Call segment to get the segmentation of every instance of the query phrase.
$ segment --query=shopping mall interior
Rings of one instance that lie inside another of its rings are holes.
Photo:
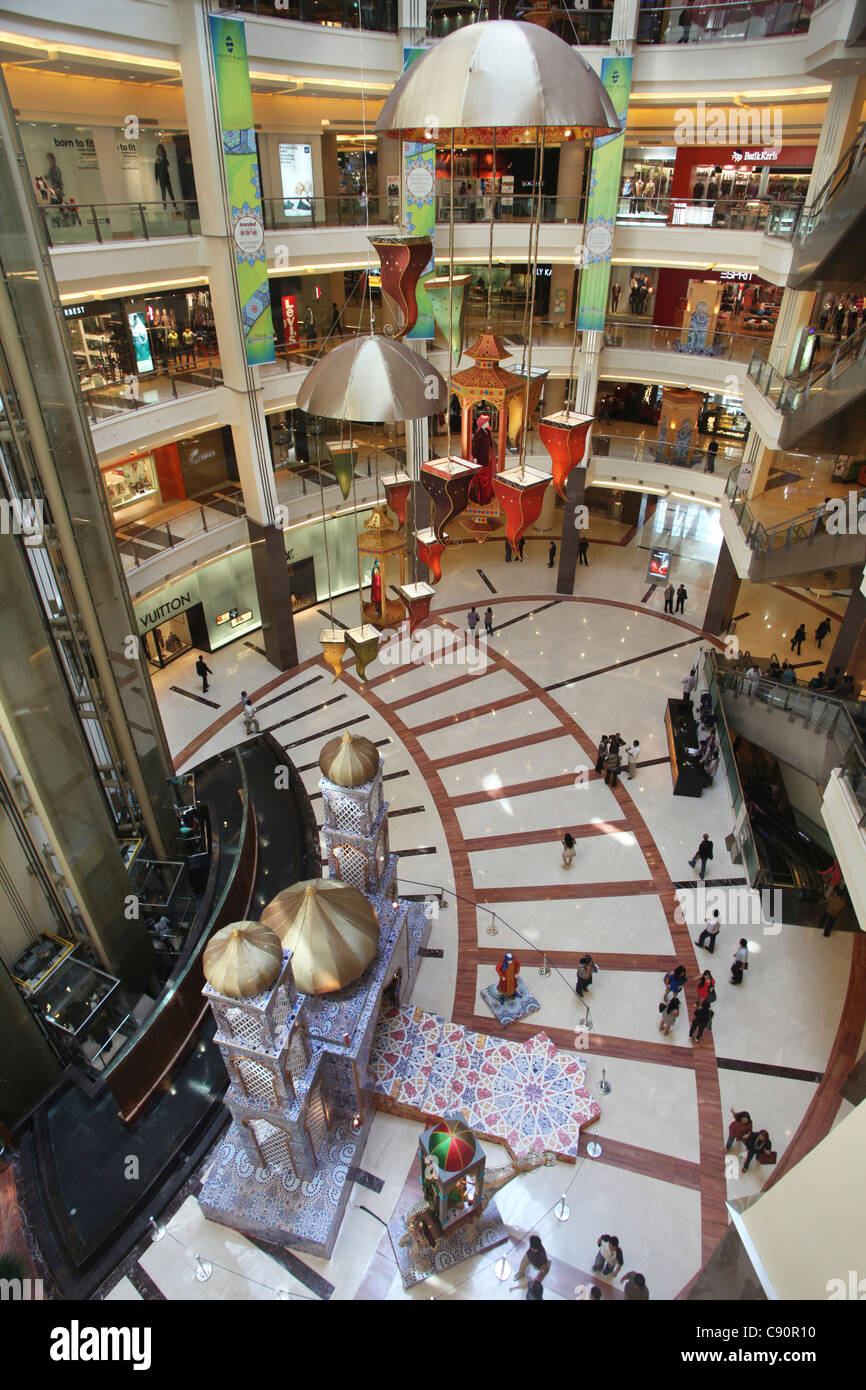
[[[127,1303],[120,1320],[152,1303],[433,1299],[753,1303],[862,1297],[866,1226],[860,1184],[866,1135],[866,310],[866,0],[590,0],[589,7],[462,0],[114,0],[29,0],[0,6],[0,606],[0,1286],[15,1297]]]

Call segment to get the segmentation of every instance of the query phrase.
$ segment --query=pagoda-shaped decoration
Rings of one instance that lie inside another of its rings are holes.
[[[431,499],[433,506],[432,528],[436,541],[446,546],[450,539],[446,530],[447,525],[462,513],[467,506],[471,484],[475,475],[480,472],[480,466],[466,458],[453,456],[426,461],[420,467],[420,482]]]
[[[371,236],[369,240],[379,255],[381,267],[381,285],[384,292],[396,305],[402,320],[399,330],[390,335],[396,338],[403,338],[416,324],[419,312],[416,294],[418,280],[430,262],[432,254],[432,242],[430,236],[394,235],[390,236]]]
[[[543,417],[539,422],[539,435],[552,460],[552,478],[557,491],[564,500],[567,479],[572,470],[581,463],[585,455],[588,431],[595,417],[565,410]]]
[[[497,336],[489,329],[485,329],[467,350],[468,355],[475,360],[476,365],[455,373],[452,382],[461,406],[461,446],[464,456],[470,457],[471,451],[473,407],[480,404],[497,413],[498,426],[496,455],[497,469],[501,469],[505,462],[508,405],[512,397],[525,390],[525,378],[499,365],[510,355]]]
[[[405,541],[383,504],[374,508],[365,528],[358,537],[359,587],[363,590],[367,581],[364,575],[365,566],[370,565],[370,600],[362,604],[364,621],[380,628],[396,627],[403,618],[403,604],[399,601],[388,598],[387,591],[390,584],[403,583],[405,567]]]
[[[371,898],[391,897],[396,890],[397,856],[390,851],[387,814],[388,806],[383,794],[383,762],[376,747],[370,740],[352,736],[347,730],[342,736],[331,740],[323,747],[319,760],[324,813],[322,830],[330,876],[350,885]]]

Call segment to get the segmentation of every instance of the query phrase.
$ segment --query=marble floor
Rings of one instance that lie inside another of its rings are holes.
[[[672,1299],[696,1273],[726,1229],[726,1199],[756,1194],[774,1169],[752,1165],[746,1173],[724,1147],[730,1108],[748,1108],[781,1156],[808,1111],[833,1048],[848,985],[855,937],[842,931],[827,939],[807,928],[726,925],[713,958],[692,944],[703,920],[689,861],[704,830],[716,845],[710,880],[737,905],[746,888],[743,870],[726,852],[733,814],[722,778],[696,801],[672,796],[662,712],[707,639],[697,627],[712,581],[716,513],[686,506],[673,521],[682,542],[674,576],[690,593],[683,618],[663,614],[660,591],[647,596],[645,535],[592,519],[589,566],[578,568],[574,598],[558,598],[544,540],[529,540],[524,564],[505,564],[501,540],[450,551],[432,609],[434,618],[462,629],[469,604],[494,607],[495,630],[481,674],[453,666],[370,668],[368,685],[359,684],[350,662],[337,682],[321,662],[317,638],[324,621],[314,609],[295,619],[301,666],[280,678],[264,657],[258,633],[211,656],[211,688],[202,704],[190,653],[153,679],[175,762],[180,770],[243,739],[239,690],[249,691],[266,728],[288,749],[314,799],[318,789],[317,754],[329,731],[345,726],[383,744],[392,836],[404,892],[441,889],[446,904],[434,922],[430,942],[443,956],[424,960],[411,1002],[479,1032],[498,1032],[480,996],[503,949],[513,949],[540,1008],[508,1032],[523,1041],[543,1029],[558,1048],[575,1050],[586,1065],[586,1086],[602,1114],[582,1135],[576,1163],[539,1168],[510,1182],[496,1198],[511,1241],[504,1251],[515,1269],[529,1232],[540,1234],[553,1261],[545,1296],[571,1299],[589,1276],[599,1233],[617,1231],[629,1268],[643,1271],[654,1299]],[[168,1235],[140,1260],[153,1295],[174,1299],[273,1298],[278,1288],[294,1297],[508,1299],[526,1295],[496,1275],[497,1248],[405,1292],[382,1229],[403,1191],[415,1149],[417,1122],[382,1112],[375,1119],[362,1164],[373,1185],[357,1178],[331,1261],[296,1256],[289,1269],[239,1235],[205,1221],[192,1195],[168,1222]],[[766,587],[741,595],[743,630],[779,644],[810,598]],[[596,741],[614,728],[642,745],[638,775],[610,789],[593,773]],[[713,1032],[694,1044],[687,1033],[697,974],[711,965],[718,983]],[[688,971],[686,1008],[668,1036],[658,1032],[662,976],[677,961]],[[751,964],[742,986],[729,984],[729,962],[742,930],[749,938]],[[577,960],[588,950],[600,967],[583,1002],[573,992]],[[578,846],[572,867],[562,865],[559,839],[569,827]],[[357,622],[357,597],[336,600],[336,618]],[[195,1252],[215,1266],[209,1281],[196,1280]],[[560,1222],[555,1209],[564,1192],[572,1216]],[[126,1279],[109,1296],[136,1296]],[[586,1141],[601,1143],[600,1157],[587,1156]],[[489,1144],[490,1165],[507,1161]],[[603,1069],[612,1091],[599,1093]]]

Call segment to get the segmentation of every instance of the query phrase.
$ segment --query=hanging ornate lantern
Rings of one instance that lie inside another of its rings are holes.
[[[417,582],[412,584],[396,586],[405,604],[409,621],[410,633],[414,632],[417,627],[429,617],[430,607],[435,591],[432,586],[424,582]]]
[[[399,331],[389,335],[399,339],[404,337],[416,324],[418,317],[416,290],[418,280],[430,262],[432,254],[432,242],[430,236],[377,236],[368,238],[379,255],[381,266],[381,288],[397,306],[403,321]]]
[[[524,413],[527,409],[526,392],[525,383],[528,375],[524,370],[516,373],[524,381],[524,389],[509,398],[508,405],[507,432],[511,445],[517,445],[523,429]],[[549,369],[533,368],[528,371],[530,379],[527,417],[531,426],[532,417],[539,403],[544,385],[549,374]]]
[[[550,476],[530,467],[517,466],[497,474],[494,480],[494,488],[506,518],[507,536],[512,549],[516,549],[525,531],[540,515],[545,491],[551,480]]]
[[[430,299],[434,320],[450,348],[454,362],[458,365],[463,352],[467,293],[473,277],[470,273],[450,277],[437,275],[425,280],[424,285]]]
[[[454,518],[462,513],[467,505],[472,479],[480,470],[478,465],[466,459],[452,456],[428,461],[421,465],[420,481],[431,499],[434,511],[432,527],[436,540],[443,544],[449,543],[445,527]]]
[[[334,673],[333,678],[334,683],[342,675],[343,665],[346,649],[346,638],[344,629],[329,628],[321,630],[318,639],[322,647],[322,655],[325,662]]]
[[[373,511],[364,530],[358,536],[357,545],[359,561],[359,588],[363,590],[365,580],[362,571],[362,562],[370,560],[373,566],[370,582],[371,593],[369,602],[362,602],[363,621],[378,624],[380,628],[397,627],[403,617],[403,604],[387,597],[389,583],[396,579],[403,580],[405,564],[405,541],[384,506],[380,504]]]
[[[441,565],[441,557],[446,547],[444,542],[440,542],[436,537],[432,528],[427,528],[415,532],[415,537],[420,560],[429,568],[433,584],[438,583],[442,576]]]
[[[398,472],[393,474],[382,476],[379,480],[384,488],[388,505],[398,518],[398,522],[402,526],[406,519],[406,506],[412,483],[410,476],[404,472]]]
[[[352,486],[355,468],[358,458],[359,446],[357,442],[353,440],[346,441],[335,440],[326,442],[330,454],[335,475],[344,500],[348,499]]]
[[[346,642],[353,652],[356,660],[356,672],[359,680],[366,683],[366,671],[369,664],[374,661],[378,652],[381,634],[377,628],[367,623],[358,627],[346,630],[345,635]]]
[[[595,417],[566,411],[561,411],[542,418],[539,422],[539,435],[552,460],[552,478],[557,491],[564,501],[567,478],[572,470],[582,462],[585,453],[588,431]]]

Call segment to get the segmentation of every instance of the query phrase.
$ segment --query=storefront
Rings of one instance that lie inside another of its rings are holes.
[[[237,490],[238,474],[230,427],[225,427],[185,438],[101,467],[103,483],[116,530],[121,531],[131,523],[137,522],[169,504],[188,500],[230,511],[232,504],[222,502],[223,493],[231,494]]]
[[[665,268],[657,272],[658,280],[653,319],[654,325],[679,328],[684,325],[688,313],[689,285],[697,280],[721,285],[718,324],[719,333],[753,334],[760,338],[772,336],[783,292],[781,288],[770,284],[750,271],[714,270],[697,273],[692,269]]]
[[[617,221],[666,223],[668,219],[668,199],[671,189],[677,151],[676,147],[653,146],[626,149],[622,166],[620,198],[617,210]]]
[[[162,587],[136,602],[134,609],[146,657],[151,666],[158,670],[191,649],[213,652],[262,626],[250,548],[245,545]],[[357,535],[366,524],[372,509],[366,507],[356,512],[345,512],[327,520],[327,553],[322,520],[296,524],[284,532],[287,569],[291,584],[293,613],[358,589]]]
[[[131,376],[143,378],[170,367],[190,369],[200,365],[217,352],[217,343],[208,287],[204,286],[149,296],[65,305],[64,312],[82,390],[93,390],[122,384]]]
[[[611,269],[609,292],[608,313],[613,316],[643,319],[648,323],[653,322],[660,274],[657,268],[649,266],[630,266],[614,264]]]
[[[792,205],[788,211],[792,223],[806,196],[815,154],[814,146],[769,146],[765,147],[701,146],[682,145],[677,151],[670,196],[675,200],[671,220],[677,224],[704,223],[715,226],[748,227],[766,202],[784,202]],[[784,225],[776,229],[783,234]]]
[[[750,431],[750,423],[743,412],[741,399],[720,393],[710,393],[705,396],[703,409],[699,415],[698,428],[700,433],[737,443],[745,443]]]

